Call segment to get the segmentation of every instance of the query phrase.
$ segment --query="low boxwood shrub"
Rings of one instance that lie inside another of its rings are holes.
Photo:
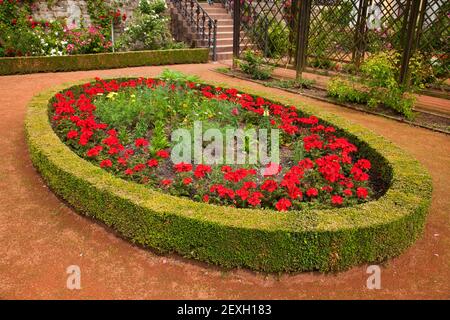
[[[164,252],[176,252],[182,255],[226,267],[243,267],[270,272],[315,270],[328,271],[345,269],[356,264],[379,262],[399,254],[412,244],[422,232],[431,198],[432,184],[428,173],[417,161],[391,143],[361,127],[312,106],[302,106],[301,111],[306,115],[314,113],[325,123],[335,126],[341,134],[357,145],[361,153],[368,158],[388,187],[387,191],[379,199],[350,207],[330,209],[280,212],[258,209],[240,209],[197,202],[151,190],[142,185],[120,179],[79,157],[63,144],[51,127],[48,116],[48,105],[53,96],[67,87],[59,87],[36,96],[29,105],[26,123],[26,134],[32,161],[50,187],[77,210],[108,225],[133,242]],[[296,103],[289,99],[277,97],[276,101],[287,104]],[[247,93],[260,95],[270,99],[272,97],[247,89]]]
[[[182,49],[162,50],[142,51],[94,54],[64,56],[42,57],[22,57],[0,58],[0,75],[21,74],[44,72],[62,72],[83,70],[106,69],[170,64],[195,63],[206,63],[208,60],[209,50],[204,48],[196,49]]]

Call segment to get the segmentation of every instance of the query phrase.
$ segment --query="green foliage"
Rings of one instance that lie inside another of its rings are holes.
[[[172,84],[181,85],[180,79],[189,77],[179,72],[166,69],[162,74],[166,76],[165,80],[169,83],[165,86],[160,86],[150,89],[146,88],[123,90],[117,93],[113,92],[106,95],[98,96],[95,101],[96,107],[96,114],[101,122],[108,123],[119,130],[127,133],[124,137],[126,141],[132,141],[137,138],[144,137],[151,140],[151,147],[156,151],[168,147],[168,133],[180,127],[190,129],[195,121],[205,121],[204,130],[207,124],[217,127],[225,128],[236,123],[236,118],[231,111],[237,106],[229,101],[204,99],[202,95],[193,90],[172,90]]]
[[[186,63],[206,63],[208,60],[209,49],[198,48],[196,49],[160,50],[113,53],[105,53],[86,55],[56,56],[54,57],[26,57],[0,58],[0,75],[19,74],[42,72],[75,71],[80,70],[105,69],[155,65],[162,65]]]
[[[408,118],[412,118],[413,116],[412,109],[415,101],[413,96],[407,93],[403,87],[398,82],[398,68],[400,57],[399,53],[386,51],[375,54],[365,60],[361,67],[363,82],[367,87],[369,91],[368,94],[369,95],[368,102],[369,106],[373,106],[381,104],[402,114]]]
[[[314,85],[315,81],[316,80],[313,80],[301,78],[302,79],[293,79],[295,80],[289,79],[283,79],[271,81],[271,85],[278,87],[289,89],[298,89],[305,88],[309,89],[310,88]]]
[[[239,62],[239,68],[245,73],[249,75],[254,79],[261,80],[269,79],[273,71],[273,67],[265,65],[262,56],[250,50],[246,50],[243,56],[242,61]]]
[[[431,198],[432,185],[431,178],[424,168],[402,150],[364,128],[349,123],[316,107],[302,106],[306,116],[312,112],[317,113],[326,122],[336,127],[364,152],[389,186],[389,191],[377,200],[353,207],[336,209],[281,213],[268,210],[245,210],[201,203],[152,191],[142,185],[124,181],[87,162],[76,155],[62,143],[52,130],[48,117],[48,102],[63,87],[37,96],[30,104],[26,121],[26,135],[32,161],[52,190],[80,212],[101,221],[135,243],[164,252],[176,252],[184,256],[227,267],[243,267],[270,272],[317,270],[326,271],[342,270],[363,263],[377,263],[398,255],[412,245],[422,232]],[[293,103],[286,99],[275,97],[282,103]]]
[[[358,103],[363,104],[368,102],[368,94],[364,91],[356,87],[355,83],[344,79],[339,77],[335,77],[330,80],[327,87],[327,94],[332,97],[337,99],[339,102],[343,102]]]
[[[176,70],[165,68],[159,76],[158,74],[158,78],[166,81],[175,82],[180,82],[178,83],[185,82],[193,82],[197,83],[201,82],[200,78],[198,76],[189,74],[189,75]]]
[[[377,53],[365,60],[361,67],[361,71],[362,75],[360,79],[356,79],[349,80],[338,78],[333,79],[329,82],[327,90],[329,96],[335,97],[339,102],[366,103],[371,107],[382,105],[395,111],[409,119],[413,117],[413,112],[412,110],[415,100],[411,93],[415,89],[409,86],[408,91],[398,83],[398,72],[399,54],[391,51]]]
[[[123,51],[136,50],[149,50],[162,49],[185,48],[185,43],[174,43],[169,27],[170,18],[167,11],[167,7],[165,2],[161,0],[154,0],[153,2],[149,2],[146,0],[141,0],[139,6],[134,12],[132,20],[124,30],[124,32],[118,39],[116,45],[118,49]]]

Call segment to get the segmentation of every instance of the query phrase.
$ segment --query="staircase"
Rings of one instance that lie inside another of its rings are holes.
[[[219,60],[228,60],[233,58],[233,21],[232,14],[225,6],[229,6],[230,0],[219,0],[223,2],[210,5],[204,0],[167,0],[170,8],[171,16],[171,24],[172,33],[178,41],[183,41],[189,44],[193,47],[209,47],[211,59],[216,61]]]
[[[212,19],[217,20],[216,43],[216,60],[227,60],[232,59],[233,53],[233,19],[231,14],[227,11],[222,3],[215,3],[212,5],[210,5],[206,2],[199,2],[201,6],[208,14]]]

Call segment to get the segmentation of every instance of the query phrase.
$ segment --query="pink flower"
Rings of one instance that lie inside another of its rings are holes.
[[[70,53],[75,49],[75,45],[73,44],[68,44],[66,48],[67,52]]]

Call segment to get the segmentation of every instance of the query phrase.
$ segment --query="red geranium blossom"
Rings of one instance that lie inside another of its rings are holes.
[[[143,147],[148,146],[149,142],[144,138],[137,138],[135,141],[135,146],[138,147]]]
[[[336,205],[341,205],[343,203],[343,199],[342,197],[337,195],[333,195],[331,198],[332,203]]]
[[[110,159],[106,159],[102,161],[101,160],[100,166],[101,168],[112,167],[112,161]]]
[[[167,158],[169,157],[169,153],[167,151],[163,150],[160,150],[156,152],[156,156],[160,157],[161,158]]]
[[[275,206],[278,211],[287,211],[288,208],[292,205],[291,201],[285,198],[282,198],[277,202]]]
[[[307,196],[310,197],[314,197],[318,196],[318,190],[315,188],[309,188],[306,192]]]
[[[181,162],[179,163],[174,165],[174,167],[175,171],[179,173],[184,172],[188,172],[192,170],[192,165],[187,163]]]
[[[150,167],[154,167],[158,166],[158,160],[156,159],[151,159],[147,161],[147,165]]]

